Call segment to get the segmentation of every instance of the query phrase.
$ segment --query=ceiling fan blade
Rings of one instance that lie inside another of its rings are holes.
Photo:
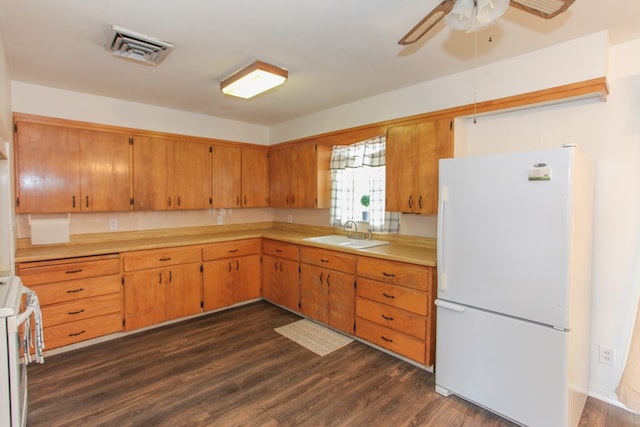
[[[545,19],[550,19],[565,11],[573,4],[575,0],[511,0],[510,5],[514,7]]]
[[[452,10],[455,0],[444,0],[437,6],[415,26],[397,43],[401,45],[408,45],[416,42],[423,36],[447,14]]]

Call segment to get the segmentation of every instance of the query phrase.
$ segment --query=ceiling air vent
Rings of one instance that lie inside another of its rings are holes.
[[[111,52],[116,56],[148,64],[155,65],[159,63],[170,53],[173,48],[173,44],[150,37],[143,34],[138,33],[115,26],[112,26],[109,35],[105,44],[105,49]]]

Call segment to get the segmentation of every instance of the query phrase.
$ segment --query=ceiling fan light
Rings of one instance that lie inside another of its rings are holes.
[[[478,0],[477,21],[482,24],[487,24],[487,25],[496,20],[500,17],[505,13],[509,6],[509,0]]]
[[[454,29],[461,30],[468,30],[473,24],[475,17],[475,7],[474,0],[457,0],[455,3],[453,8],[449,14],[444,17],[446,25]]]
[[[244,68],[236,72],[229,77],[221,81],[220,88],[225,95],[229,95],[247,99],[269,90],[284,83],[288,77],[288,71],[284,69],[259,61],[255,62]]]

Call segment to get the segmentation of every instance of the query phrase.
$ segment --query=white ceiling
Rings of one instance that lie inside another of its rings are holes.
[[[446,28],[442,22],[428,35],[415,45],[403,47],[396,42],[441,0],[438,0],[149,0],[0,0],[0,32],[4,41],[12,80],[133,101],[269,126],[332,107],[471,68],[474,64],[474,35]],[[489,30],[478,34],[478,65],[486,64],[606,29],[610,30],[611,43],[617,43],[640,37],[640,2],[636,0],[577,0],[567,12],[551,20],[545,20],[512,8]],[[223,96],[219,90],[219,82],[237,69],[257,59],[289,69],[289,80],[282,86],[249,101]],[[153,67],[113,57],[102,47],[112,24],[173,43],[176,48],[159,66]],[[490,31],[493,41],[487,42]]]

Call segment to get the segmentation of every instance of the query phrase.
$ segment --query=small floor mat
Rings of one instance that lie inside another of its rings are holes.
[[[311,351],[321,356],[328,354],[352,342],[353,339],[309,320],[304,319],[274,329],[275,331]]]

